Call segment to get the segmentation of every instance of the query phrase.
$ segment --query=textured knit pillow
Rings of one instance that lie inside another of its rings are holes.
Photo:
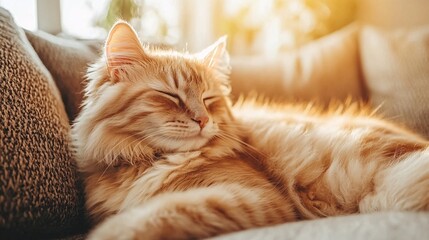
[[[79,190],[78,181],[73,155],[70,149],[68,120],[56,88],[50,75],[26,39],[22,30],[17,27],[9,13],[0,7],[0,94],[1,98],[0,173],[0,239],[13,239],[18,236],[29,236],[33,238],[50,237],[71,232],[81,223],[82,203],[82,195]]]
[[[363,28],[360,38],[363,70],[365,77],[370,99],[374,107],[380,106],[380,111],[386,116],[395,121],[401,122],[425,136],[429,138],[429,26],[403,30],[392,30],[388,31],[368,26]]]
[[[99,55],[96,49],[101,48],[103,42],[99,41],[79,41],[71,39],[66,39],[58,37],[42,32],[32,32],[26,31],[26,35],[31,44],[46,67],[52,75],[57,86],[61,94],[68,116],[71,122],[77,116],[82,100],[84,83],[84,76],[88,67],[88,64],[95,60]]]
[[[357,100],[363,98],[361,73],[358,44],[358,33],[359,27],[353,24],[339,31],[333,33],[295,50],[285,53],[280,54],[276,57],[271,59],[243,57],[232,59],[232,72],[231,79],[233,94],[237,96],[243,93],[245,94],[254,91],[265,96],[273,98],[289,100],[301,100],[305,101],[314,100],[327,104],[333,99],[345,99],[350,96]]]

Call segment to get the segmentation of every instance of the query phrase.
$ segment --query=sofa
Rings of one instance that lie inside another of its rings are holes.
[[[98,57],[102,41],[80,41],[53,36],[46,33],[25,31],[15,24],[12,15],[0,7],[0,66],[1,122],[2,126],[0,149],[0,239],[84,239],[91,226],[85,214],[83,193],[70,142],[70,124],[78,113],[85,81],[84,76],[87,65]],[[313,102],[328,108],[331,101],[358,101],[371,105],[387,117],[429,137],[429,51],[429,21],[424,17],[407,18],[428,4],[426,0],[414,0],[416,9],[409,6],[403,8],[407,26],[375,21],[371,16],[375,10],[364,16],[360,16],[360,21],[291,52],[281,54],[275,58],[267,59],[244,57],[232,59],[233,70],[231,78],[233,96],[250,95],[254,92],[276,101]],[[215,239],[429,239],[429,212],[382,212],[372,214],[343,216],[289,223],[219,236]],[[361,0],[366,9],[377,9],[393,0]],[[400,8],[405,1],[394,0]]]

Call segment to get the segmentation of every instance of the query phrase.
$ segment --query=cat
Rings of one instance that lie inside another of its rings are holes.
[[[429,144],[427,140],[395,124],[374,116],[370,111],[350,106],[346,109],[322,113],[312,108],[286,105],[261,105],[254,101],[243,101],[233,106],[229,97],[230,89],[228,76],[231,70],[224,37],[198,54],[194,54],[155,49],[142,45],[133,29],[125,22],[118,22],[111,30],[106,42],[104,55],[88,70],[88,80],[82,110],[74,124],[72,130],[78,165],[84,179],[87,211],[96,225],[88,239],[187,239],[204,238],[246,229],[300,220],[357,213],[394,210],[429,211]]]

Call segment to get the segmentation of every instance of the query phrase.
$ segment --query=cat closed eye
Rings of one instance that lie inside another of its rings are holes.
[[[159,93],[161,93],[161,94],[174,102],[179,105],[182,100],[177,94],[169,92],[159,90],[155,90]]]
[[[206,106],[208,106],[213,103],[219,100],[220,98],[220,96],[211,96],[203,98],[203,101]]]

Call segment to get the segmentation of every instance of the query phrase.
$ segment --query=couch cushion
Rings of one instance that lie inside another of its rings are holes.
[[[371,103],[375,108],[380,106],[380,112],[390,119],[404,124],[429,138],[429,26],[410,29],[384,30],[375,27],[367,26],[363,28],[360,36],[362,61],[364,75]]]
[[[83,201],[79,188],[75,162],[70,146],[68,119],[57,90],[51,76],[29,44],[22,30],[17,27],[9,13],[0,7],[0,72],[1,120],[0,153],[0,239],[7,239],[21,235],[31,235],[31,238],[53,236],[59,234],[66,234],[73,231],[75,227],[82,223]]]
[[[84,81],[84,77],[89,63],[93,62],[100,55],[97,50],[98,46],[101,50],[102,42],[100,41],[79,41],[71,39],[66,39],[58,37],[42,32],[34,32],[26,31],[27,37],[36,52],[43,63],[52,75],[57,86],[60,91],[66,110],[68,116],[71,122],[76,117],[79,111],[83,96]]]
[[[316,239],[323,240],[359,240],[363,239],[368,240],[416,240],[427,239],[429,235],[429,213],[395,212],[382,212],[378,213],[325,218],[324,219],[304,221],[300,222],[288,223],[276,226],[249,230],[222,236],[215,238],[217,240],[239,240],[243,239],[250,240],[257,240],[261,239],[268,240],[286,239],[303,240],[312,240]]]
[[[232,59],[232,72],[231,79],[233,94],[237,96],[242,93],[246,94],[253,91],[271,98],[286,100],[298,100],[307,101],[315,100],[327,105],[333,99],[343,100],[349,97],[356,99],[365,99],[362,86],[361,72],[358,45],[358,31],[359,26],[353,24],[345,28],[308,44],[293,51],[283,53],[274,58],[267,59],[260,57],[241,57]]]
[[[429,0],[357,0],[358,8],[358,12],[357,17],[360,22],[364,24],[369,24],[388,29],[403,28],[407,28],[426,25],[429,24],[429,13],[428,15],[429,4]]]

